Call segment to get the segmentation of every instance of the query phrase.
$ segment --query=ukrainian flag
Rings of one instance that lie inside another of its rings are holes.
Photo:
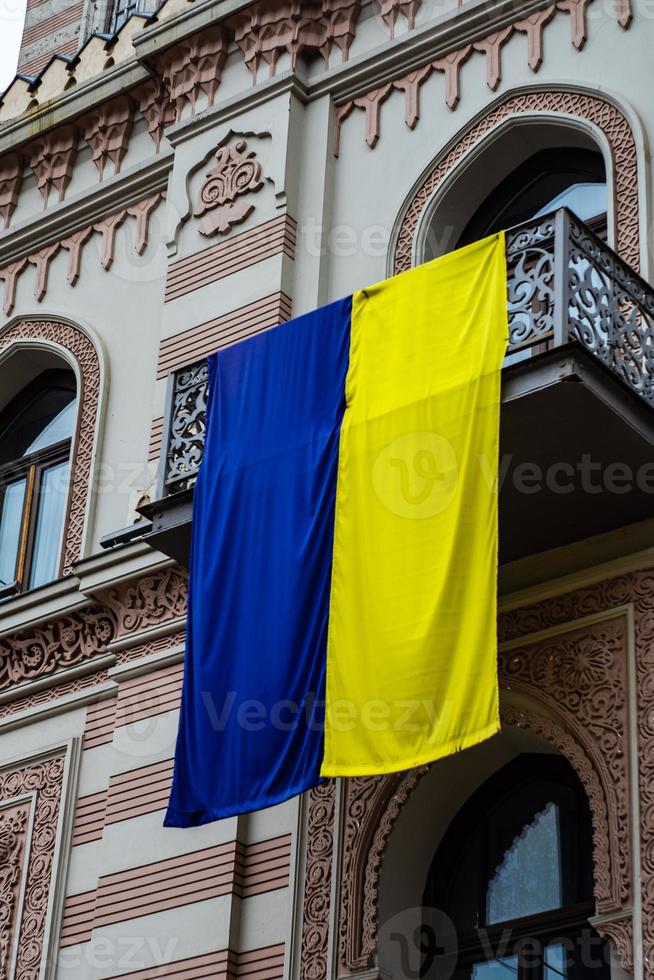
[[[383,774],[424,764],[482,741],[499,730],[496,623],[498,443],[501,365],[507,342],[505,243],[499,234],[383,282],[210,357],[206,447],[195,490],[186,662],[173,783],[166,826],[190,826],[276,804],[317,784],[324,777]]]

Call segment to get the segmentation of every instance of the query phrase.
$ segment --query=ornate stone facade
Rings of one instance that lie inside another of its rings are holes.
[[[57,830],[65,767],[65,756],[62,751],[49,760],[0,772],[0,855],[2,866],[0,881],[0,978],[12,976],[14,980],[35,980],[40,970],[55,853],[58,838]],[[28,818],[31,818],[31,837],[27,840]],[[15,955],[15,967],[10,974],[10,958]],[[18,906],[19,887],[23,889],[22,904]],[[27,795],[32,800],[22,801]]]
[[[652,573],[647,572],[590,589],[502,617],[501,635],[506,639],[524,638],[524,646],[512,644],[500,654],[500,682],[503,692],[503,724],[532,732],[550,743],[573,764],[586,790],[593,815],[595,891],[598,931],[614,941],[626,970],[633,970],[632,904],[633,900],[629,826],[638,815],[631,812],[629,729],[627,702],[628,678],[629,620],[623,606],[633,600],[642,617],[636,621],[636,637],[649,630],[654,597],[643,587],[645,580],[652,584]],[[338,834],[340,842],[337,874],[340,885],[337,940],[339,976],[355,975],[375,967],[379,885],[385,847],[401,810],[429,766],[406,773],[383,777],[350,779],[344,782],[341,831],[332,825],[332,836]],[[331,880],[322,857],[309,854],[304,883],[313,904],[329,902]],[[302,947],[303,975],[314,976],[327,951],[327,936],[320,944],[312,931],[313,942]],[[649,711],[642,689],[651,657],[641,637],[638,662],[641,731],[649,725]],[[647,941],[646,955],[650,961],[654,951],[654,903],[649,900],[648,878],[644,878],[643,926]],[[651,745],[644,749],[642,735],[639,759],[643,794]],[[570,628],[553,637],[530,639],[531,635],[554,625],[570,624]],[[577,624],[585,616],[609,611],[618,605],[615,615],[588,626]],[[654,867],[645,852],[654,836],[653,829],[644,842],[642,871],[654,879]],[[510,699],[512,691],[534,706],[531,710],[517,708]],[[327,833],[328,814],[322,810],[321,837]],[[309,902],[305,898],[305,932],[308,928]],[[330,852],[327,843],[320,852]]]
[[[261,164],[256,158],[255,151],[247,149],[247,141],[239,140],[232,146],[221,146],[215,153],[216,165],[207,174],[200,190],[198,202],[194,213],[196,217],[202,218],[199,226],[201,234],[207,237],[228,231],[236,224],[243,222],[254,211],[254,203],[239,200],[240,197],[253,193],[261,189],[263,182],[261,178]]]
[[[168,569],[141,577],[137,582],[110,589],[102,596],[103,601],[91,604],[75,612],[55,619],[42,626],[0,639],[0,691],[22,682],[53,674],[86,661],[106,651],[112,642],[123,637],[186,616],[187,578],[182,571],[175,568]]]
[[[591,123],[602,131],[609,145],[613,162],[616,226],[615,233],[616,251],[637,271],[640,265],[639,195],[638,188],[638,157],[634,136],[625,115],[608,99],[583,93],[542,89],[510,97],[500,101],[480,120],[468,127],[434,164],[404,208],[394,249],[393,266],[395,274],[406,270],[412,266],[416,232],[423,213],[433,196],[458,165],[488,137],[496,127],[515,115],[560,115],[574,117]]]

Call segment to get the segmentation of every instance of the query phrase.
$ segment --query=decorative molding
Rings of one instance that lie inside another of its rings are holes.
[[[270,78],[275,76],[278,59],[283,53],[290,56],[292,70],[296,68],[298,56],[304,51],[319,52],[328,68],[333,47],[339,48],[343,62],[347,61],[360,10],[360,0],[311,0],[304,2],[297,0],[273,0],[272,3],[254,3],[229,19],[228,24],[233,31],[235,41],[243,53],[244,61],[252,76],[253,84],[257,83],[258,71],[262,61],[268,65]]]
[[[341,125],[355,107],[366,110],[365,139],[370,148],[374,148],[379,138],[379,107],[393,89],[404,90],[407,101],[405,116],[407,126],[412,130],[420,117],[419,88],[434,69],[445,74],[444,100],[448,108],[454,112],[460,101],[460,80],[461,68],[474,51],[483,54],[486,60],[486,81],[489,89],[494,92],[502,82],[502,50],[515,32],[525,33],[527,37],[527,58],[530,69],[536,73],[542,65],[544,29],[552,20],[558,11],[571,13],[572,42],[577,50],[582,48],[587,36],[585,11],[588,0],[560,0],[525,18],[519,18],[514,22],[451,51],[437,59],[368,92],[334,106],[335,122],[334,155],[339,156]],[[618,2],[615,8],[616,20],[623,29],[628,29],[632,19],[631,4]],[[409,5],[395,4],[396,7]]]
[[[502,30],[492,33],[482,40],[474,43],[473,49],[486,55],[486,78],[487,84],[491,91],[495,91],[501,80],[501,49],[513,34],[514,28],[512,24]]]
[[[421,5],[422,0],[377,0],[382,18],[388,26],[391,38],[395,37],[395,29],[398,17],[401,13],[406,18],[408,29],[411,30],[414,28],[416,15]]]
[[[12,958],[17,930],[18,906],[20,888],[24,873],[27,827],[31,808],[29,801],[0,806],[0,980],[10,980]]]
[[[15,962],[11,980],[32,980],[39,975],[45,939],[46,921],[57,838],[57,832],[65,769],[65,754],[61,753],[47,761],[17,766],[0,774],[0,806],[7,804],[8,810],[0,809],[0,814],[13,812],[13,817],[0,818],[0,846],[2,869],[0,881],[0,902],[4,913],[0,919],[0,949],[2,953],[0,977],[9,977],[9,964],[4,956],[9,954],[15,936]],[[24,878],[22,908],[17,910],[18,877]],[[20,799],[31,795],[31,802],[23,803]],[[27,810],[31,819],[31,833],[28,829]]]
[[[254,204],[237,200],[242,196],[256,192],[264,186],[261,177],[261,164],[256,158],[256,151],[247,149],[246,140],[239,140],[232,147],[220,146],[215,153],[216,166],[208,171],[199,193],[199,199],[193,215],[202,218],[199,227],[200,233],[207,237],[228,232],[234,225],[242,222],[254,211]]]
[[[101,266],[106,271],[110,268],[113,263],[115,250],[115,242],[117,229],[126,220],[127,214],[126,210],[122,210],[111,215],[105,218],[93,225],[93,230],[98,232],[102,238]]]
[[[137,635],[147,629],[180,619],[186,614],[187,576],[180,568],[168,567],[160,571],[142,576],[136,582],[123,584],[100,594],[100,600],[39,626],[3,636],[0,640],[0,692],[25,682],[52,676],[69,668],[107,653],[112,643],[124,637]],[[53,679],[53,691],[38,692],[29,702],[20,702],[18,710],[100,682],[96,674],[74,680],[60,689],[55,688],[56,675]],[[136,645],[125,650],[119,662],[127,662],[171,646],[178,637],[174,636]],[[0,707],[0,718],[18,709],[15,703]],[[98,719],[106,713],[104,701],[97,706]]]
[[[308,818],[306,840],[306,858],[303,901],[302,940],[300,967],[300,980],[322,980],[328,976],[328,954],[335,816],[335,781],[329,780],[312,789],[307,796],[308,804]]]
[[[58,192],[59,201],[63,201],[66,189],[71,180],[78,149],[77,133],[75,125],[67,125],[54,130],[31,143],[26,150],[30,165],[35,175],[38,188],[44,200],[44,207],[47,207],[50,193],[53,188]]]
[[[588,36],[587,25],[587,8],[591,0],[558,0],[556,5],[559,10],[569,13],[571,20],[571,39],[572,43],[577,50],[581,50],[586,42]]]
[[[169,92],[169,97],[175,108],[177,121],[181,119],[186,102],[190,104],[192,113],[195,114],[197,98],[201,91],[206,93],[209,105],[213,105],[214,100],[228,52],[228,40],[224,29],[220,24],[209,28],[165,51],[158,60],[156,66],[166,85]]]
[[[163,136],[166,128],[174,123],[176,116],[175,106],[171,101],[170,92],[167,85],[160,78],[151,78],[143,84],[134,89],[130,94],[136,101],[138,108],[148,125],[148,132],[155,144],[157,153],[160,149]]]
[[[4,227],[8,228],[17,204],[23,180],[23,166],[21,158],[16,154],[8,154],[0,158],[0,215],[4,222]]]
[[[47,291],[49,268],[52,260],[59,250],[61,246],[59,242],[56,242],[51,245],[44,247],[37,252],[28,257],[28,261],[36,266],[37,273],[34,292],[34,296],[38,302],[41,302]]]
[[[65,249],[69,251],[69,264],[67,280],[71,286],[75,285],[79,278],[81,262],[81,254],[83,245],[89,240],[93,232],[93,226],[89,226],[76,232],[68,238],[61,241],[61,246]]]
[[[516,31],[526,33],[528,44],[528,64],[532,71],[537,72],[541,67],[543,60],[543,36],[544,28],[556,14],[556,3],[551,5],[518,21],[513,25]]]
[[[63,575],[69,574],[74,561],[80,559],[87,500],[91,482],[91,471],[100,393],[100,366],[97,351],[87,334],[72,324],[50,319],[20,319],[0,333],[0,355],[22,340],[52,342],[66,349],[76,361],[80,372],[78,422],[78,433],[72,449],[70,486],[63,547]],[[29,671],[40,664],[42,658],[64,654],[70,637],[65,629],[58,639],[62,646],[60,651],[47,651],[47,641],[42,649],[32,649],[29,644],[16,656],[25,657],[24,667]],[[0,666],[0,689],[12,680],[5,679],[6,663]],[[0,661],[4,660],[7,640],[0,640]],[[25,673],[22,677],[33,676],[37,673]]]
[[[598,127],[604,134],[609,146],[613,162],[615,202],[615,247],[622,258],[638,271],[640,264],[639,204],[638,195],[638,155],[634,137],[627,119],[612,102],[600,96],[574,92],[540,89],[509,97],[497,104],[485,116],[463,132],[456,143],[438,159],[406,206],[399,228],[393,259],[393,269],[396,274],[410,268],[413,261],[413,249],[417,228],[422,215],[433,195],[470,151],[477,147],[496,127],[513,115],[546,113],[551,115],[564,114],[582,119]]]
[[[92,159],[98,170],[102,181],[107,162],[112,161],[114,165],[114,173],[118,174],[127,151],[133,126],[134,105],[127,95],[121,95],[99,106],[80,120],[85,139],[91,148]]]
[[[108,216],[93,224],[78,230],[68,237],[50,244],[24,258],[19,259],[0,270],[0,278],[5,284],[4,289],[3,308],[6,315],[10,315],[15,305],[17,279],[25,269],[28,262],[38,268],[34,295],[40,303],[47,291],[50,263],[61,247],[69,251],[67,282],[74,287],[79,280],[82,250],[95,231],[102,238],[101,267],[108,271],[114,261],[117,230],[129,216],[136,218],[136,229],[134,249],[137,254],[142,255],[148,245],[149,225],[152,212],[166,196],[166,191],[158,191],[153,194]]]
[[[654,821],[646,815],[654,812],[654,790],[648,782],[649,763],[654,756],[654,728],[649,722],[648,705],[654,697],[654,571],[649,570],[504,615],[500,620],[503,639],[524,638],[525,645],[502,650],[500,657],[500,683],[538,706],[534,711],[503,704],[502,723],[534,732],[554,745],[573,765],[585,787],[593,818],[593,845],[597,915],[592,921],[599,932],[615,943],[625,970],[633,970],[631,833],[631,801],[627,696],[628,678],[627,660],[629,622],[624,612],[624,602],[635,601],[640,713],[640,793],[644,799],[642,837],[644,926],[648,969],[654,949],[654,892],[647,883],[654,881]],[[343,826],[341,831],[338,922],[339,976],[362,973],[375,967],[379,878],[385,846],[401,809],[428,767],[404,773],[380,777],[353,778],[344,782]],[[307,851],[301,977],[325,976],[317,971],[327,954],[327,936],[313,930],[309,901],[314,895],[314,879],[321,883],[320,902],[328,902],[332,887],[324,884],[323,860]],[[333,808],[321,816],[322,852],[331,855],[335,831]],[[615,616],[581,628],[577,622],[589,614],[602,612],[617,606]],[[531,634],[567,622],[570,628],[550,638],[531,640]],[[321,907],[322,921],[328,921],[328,911]]]
[[[16,291],[17,281],[19,276],[25,268],[28,261],[27,257],[23,257],[11,263],[11,264],[0,270],[0,278],[4,283],[3,310],[6,316],[10,315],[15,305]]]

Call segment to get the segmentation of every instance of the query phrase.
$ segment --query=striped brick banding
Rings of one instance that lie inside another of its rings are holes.
[[[157,372],[157,379],[163,379],[169,373],[185,365],[200,359],[217,350],[290,319],[292,304],[288,296],[281,292],[277,292],[190,329],[168,338],[161,343]]]
[[[99,882],[95,907],[94,928],[125,921],[233,893],[245,897],[288,886],[290,871],[290,834],[279,838],[246,847],[234,841],[102,877]]]
[[[148,462],[153,462],[159,458],[161,450],[163,435],[163,417],[158,417],[152,420],[148,453]]]
[[[172,778],[173,760],[170,759],[111,777],[107,801],[106,824],[113,824],[145,814],[162,810],[167,806]]]
[[[55,53],[65,57],[72,57],[76,54],[78,46],[78,39],[75,38],[59,46],[54,50],[50,50],[21,64],[18,69],[18,72],[23,75],[32,76],[38,75],[51,59]]]
[[[263,224],[175,263],[169,267],[166,283],[165,298],[166,303],[281,253],[294,260],[295,255],[297,222],[287,214],[269,220]]]
[[[179,663],[126,681],[120,687],[116,712],[116,727],[134,723],[179,708],[180,704],[183,673],[183,664]]]
[[[75,846],[97,840],[102,838],[106,814],[107,790],[79,798],[77,803],[74,820],[74,827],[72,841],[72,845]]]
[[[290,871],[290,855],[291,839],[289,834],[250,845],[244,850],[241,880],[235,883],[235,890],[243,899],[258,894],[287,887],[289,883]]]
[[[49,17],[45,17],[38,20],[26,28],[23,34],[22,44],[23,48],[45,37],[51,36],[56,32],[69,25],[81,21],[83,10],[83,2],[78,2]]]
[[[65,900],[60,941],[60,946],[65,947],[90,941],[93,927],[97,892],[94,890],[70,896]]]
[[[93,748],[112,741],[116,716],[116,698],[114,697],[108,700],[99,702],[89,707],[87,714],[83,746],[85,750]]]
[[[108,980],[117,980],[124,978],[131,980],[155,980],[165,977],[175,980],[242,980],[282,980],[284,964],[284,944],[279,944],[260,949],[238,953],[228,950],[223,950],[160,965],[130,973],[123,973]]]

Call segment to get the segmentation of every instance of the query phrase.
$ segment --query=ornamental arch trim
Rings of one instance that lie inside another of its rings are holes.
[[[639,272],[641,247],[639,197],[638,147],[632,126],[623,111],[608,97],[577,90],[539,88],[509,94],[478,115],[454,138],[417,181],[402,208],[394,232],[389,265],[389,274],[396,274],[407,270],[415,263],[420,231],[434,199],[452,178],[461,164],[472,156],[512,118],[530,119],[536,122],[540,119],[573,125],[575,121],[584,129],[600,133],[610,156],[611,167],[606,174],[613,177],[614,247],[622,258]]]
[[[349,780],[344,799],[344,820],[341,856],[341,898],[338,913],[338,977],[350,977],[374,969],[377,950],[378,914],[382,863],[387,845],[400,813],[430,767],[425,766],[397,775]],[[614,942],[624,969],[633,971],[633,936],[630,886],[631,878],[630,866],[625,867],[626,876],[612,868],[620,853],[624,830],[615,819],[615,802],[610,775],[597,764],[597,753],[582,743],[579,731],[570,728],[568,719],[549,717],[548,705],[538,705],[544,712],[522,709],[509,704],[502,707],[503,725],[533,733],[548,742],[568,760],[577,773],[586,791],[593,819],[594,889],[598,915],[594,921],[598,932]],[[623,895],[623,903],[614,893],[614,876],[627,881],[628,895]]]
[[[11,322],[0,331],[0,372],[9,355],[21,349],[39,347],[67,360],[76,375],[78,404],[76,429],[71,450],[71,481],[64,526],[62,575],[71,574],[73,564],[83,556],[84,533],[89,509],[96,440],[99,424],[103,373],[100,350],[84,328],[65,319],[54,317],[21,317]]]

